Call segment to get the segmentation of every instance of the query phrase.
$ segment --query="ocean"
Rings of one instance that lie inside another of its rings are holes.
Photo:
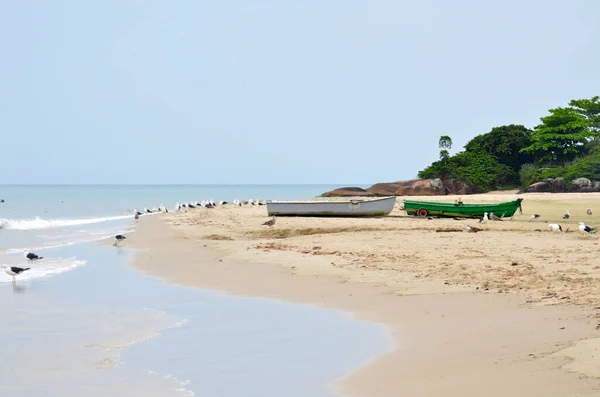
[[[0,186],[0,244],[0,264],[32,267],[13,283],[10,275],[0,272],[0,350],[4,353],[0,365],[0,396],[22,397],[39,396],[172,396],[259,397],[302,396],[329,397],[337,395],[330,384],[376,355],[390,350],[383,325],[355,321],[346,313],[258,298],[233,297],[213,291],[171,285],[127,267],[135,252],[124,247],[114,247],[96,242],[116,235],[135,232],[132,220],[134,210],[162,206],[173,209],[176,202],[209,200],[288,199],[312,198],[337,186],[325,185],[263,185],[91,186]],[[36,252],[43,260],[29,264],[24,256],[24,250]]]

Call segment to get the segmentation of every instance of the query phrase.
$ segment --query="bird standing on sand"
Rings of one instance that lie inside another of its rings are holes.
[[[276,217],[274,216],[273,215],[272,219],[269,220],[263,223],[262,225],[265,225],[271,227],[275,224],[276,220]]]
[[[137,213],[135,213],[134,218],[135,220],[139,220],[139,214]]]
[[[25,256],[30,262],[43,259],[43,258],[32,252],[28,252],[27,250],[24,250]]]
[[[540,215],[536,213],[535,213],[531,215],[529,219],[530,221],[534,219],[536,219],[540,217]]]
[[[566,212],[563,216],[563,219],[569,219],[570,217],[570,212],[568,208]]]
[[[476,233],[482,230],[482,229],[468,225],[465,227],[467,228],[467,232],[472,233]]]
[[[16,281],[16,275],[20,274],[25,271],[30,270],[30,268],[24,268],[13,266],[2,265],[0,268],[2,268],[8,275],[13,277],[13,283],[17,282]]]
[[[588,233],[588,234],[592,233],[592,234],[596,232],[596,229],[588,226],[583,222],[579,222],[579,231],[582,233]]]
[[[489,220],[488,215],[488,214],[489,213],[485,212],[483,217],[480,219],[479,223],[484,223],[488,221]]]
[[[115,236],[115,241],[113,245],[116,246],[118,245],[118,243],[126,239],[126,237],[120,234]]]
[[[587,212],[588,215],[592,215],[592,208],[590,205],[589,207],[586,212]]]
[[[563,231],[561,225],[559,224],[548,224],[548,226],[552,232],[561,232]]]
[[[499,217],[493,214],[495,213],[491,212],[490,215],[490,219],[493,221],[501,221],[503,220]]]

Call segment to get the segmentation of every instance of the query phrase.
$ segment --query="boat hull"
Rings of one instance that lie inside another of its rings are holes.
[[[497,216],[511,217],[521,206],[522,198],[517,200],[493,204],[465,204],[461,202],[457,203],[452,203],[430,202],[410,200],[404,200],[404,209],[407,213],[407,215],[424,216],[451,217],[478,218],[482,218],[485,212],[489,214],[493,212]]]
[[[342,201],[266,201],[268,215],[273,216],[303,216],[326,217],[379,217],[389,215],[393,209],[396,203],[395,197],[388,197],[384,198],[367,200],[363,199],[350,199]]]

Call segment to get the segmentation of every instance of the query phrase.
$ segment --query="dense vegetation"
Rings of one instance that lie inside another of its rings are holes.
[[[506,125],[493,128],[490,132],[476,136],[467,143],[461,152],[451,155],[452,139],[448,136],[442,136],[439,141],[440,159],[418,173],[419,178],[456,179],[467,184],[473,192],[483,192],[495,189],[528,185],[542,178],[555,177],[564,177],[567,183],[576,178],[586,178],[600,181],[600,97],[596,96],[590,99],[571,100],[567,107],[561,107],[549,110],[549,115],[540,118],[541,122],[531,130],[522,125]]]

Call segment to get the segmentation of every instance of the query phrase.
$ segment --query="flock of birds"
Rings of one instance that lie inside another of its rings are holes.
[[[176,211],[187,211],[188,209],[201,208],[205,208],[210,209],[219,206],[231,205],[238,206],[256,205],[261,206],[265,205],[266,201],[261,201],[256,199],[244,200],[243,201],[235,199],[231,203],[227,201],[220,201],[217,203],[212,200],[193,201],[191,202],[176,203],[173,210]],[[7,274],[13,278],[13,283],[16,283],[16,276],[31,269],[30,267],[25,267],[2,265],[0,267]],[[134,209],[134,217],[137,221],[142,214],[163,213],[167,213],[170,211],[163,205],[150,209],[145,207],[142,212]],[[25,257],[30,263],[36,261],[43,259],[44,258],[32,252],[25,251]],[[113,246],[118,246],[122,241],[126,240],[126,236],[119,234],[114,237]],[[263,224],[272,227],[275,223],[275,216],[273,218]]]
[[[489,215],[486,211],[483,217],[479,221],[479,223],[485,223],[488,221],[503,221],[504,215],[503,213],[501,217],[494,215],[492,211]],[[596,228],[593,228],[587,225],[582,221],[580,221],[578,229],[581,233],[586,234],[594,234],[597,232]],[[554,223],[549,223],[548,228],[553,232],[563,232],[562,224]],[[484,229],[478,228],[467,224],[467,232],[476,233]],[[541,217],[541,214],[535,213],[530,216],[529,221],[537,219]],[[570,219],[571,215],[568,208],[562,218],[566,220]],[[587,215],[591,216],[593,214],[592,207],[590,206],[586,211]],[[534,230],[538,232],[542,232],[539,228]]]
[[[172,211],[187,211],[188,209],[203,208],[211,209],[220,206],[231,205],[235,206],[256,205],[261,206],[266,205],[267,202],[255,199],[245,200],[242,201],[236,199],[230,202],[226,201],[219,201],[218,203],[213,200],[192,201],[190,202],[176,203]],[[166,206],[162,205],[150,209],[145,207],[143,211],[133,210],[136,219],[145,214],[160,213],[168,213],[169,211]]]

